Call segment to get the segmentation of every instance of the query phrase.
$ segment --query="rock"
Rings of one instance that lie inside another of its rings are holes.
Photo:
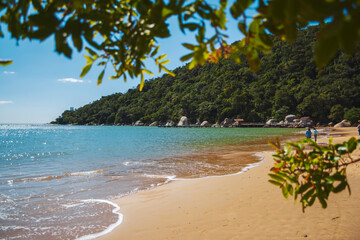
[[[212,125],[207,121],[203,121],[200,126],[203,127],[209,127]]]
[[[285,123],[290,123],[294,122],[295,118],[296,119],[298,118],[294,115],[287,115],[285,118]]]
[[[277,120],[273,118],[270,118],[266,123],[266,125],[273,125],[277,124]]]
[[[198,119],[197,118],[195,125],[196,125],[200,126],[201,124],[200,120]]]
[[[219,123],[217,122],[210,127],[221,127]]]
[[[338,128],[336,127],[351,127],[351,122],[345,119],[343,120],[339,123],[334,126],[334,127]]]
[[[134,126],[144,126],[144,123],[143,123],[139,120],[135,122]]]
[[[165,124],[165,127],[171,127],[175,126],[175,123],[172,121],[168,122]]]
[[[185,126],[189,126],[188,122],[188,118],[186,116],[182,116],[177,125],[178,126],[182,127]]]
[[[220,124],[221,127],[227,127],[231,126],[234,122],[234,120],[233,119],[225,118]]]
[[[160,124],[158,123],[160,122],[156,121],[152,123],[148,126],[158,126]]]

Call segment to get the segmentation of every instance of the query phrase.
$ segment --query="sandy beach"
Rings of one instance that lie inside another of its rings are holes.
[[[268,174],[273,162],[270,151],[260,154],[265,159],[256,167],[252,168],[244,173],[236,175],[187,180],[178,180],[156,188],[124,197],[113,201],[121,207],[120,211],[124,216],[123,223],[110,233],[99,239],[209,239],[323,239],[360,239],[360,229],[358,225],[360,221],[360,164],[353,164],[349,166],[347,172],[352,192],[350,196],[347,191],[330,195],[327,209],[322,209],[321,205],[317,202],[303,213],[299,202],[294,203],[293,199],[286,200],[282,195],[280,189],[268,183]],[[356,128],[340,128],[330,132],[334,137],[334,142],[343,142],[351,136],[359,137]],[[240,153],[224,157],[234,158],[239,157]],[[320,138],[318,142],[328,142],[328,138]],[[360,156],[358,149],[355,156]]]

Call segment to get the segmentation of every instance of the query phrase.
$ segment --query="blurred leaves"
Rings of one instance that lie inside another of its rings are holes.
[[[360,144],[360,140],[353,137],[341,144],[332,144],[332,139],[329,140],[329,144],[325,146],[319,145],[311,139],[304,139],[294,143],[288,141],[282,149],[279,144],[270,144],[275,148],[276,152],[273,156],[275,162],[273,168],[271,168],[272,173],[268,174],[271,179],[268,181],[281,189],[283,195],[286,199],[290,196],[294,196],[295,202],[299,194],[303,212],[307,206],[312,206],[317,198],[323,208],[327,208],[327,201],[330,193],[339,193],[347,188],[350,194],[350,187],[347,181],[346,172],[346,167],[350,164],[360,161],[360,159],[355,160],[351,158],[351,154]]]
[[[2,66],[6,66],[11,64],[14,62],[11,60],[0,60],[0,65]]]
[[[212,1],[197,0],[193,1],[135,0],[131,1],[125,0],[109,0],[37,1],[26,0],[22,1],[1,1],[0,6],[0,23],[6,26],[12,37],[19,41],[27,38],[31,40],[36,39],[42,41],[52,36],[55,36],[55,47],[57,52],[70,58],[74,48],[80,52],[84,46],[92,49],[90,54],[95,61],[103,62],[99,80],[109,63],[115,73],[110,79],[142,77],[146,59],[152,59],[159,69],[173,75],[165,66],[169,61],[159,61],[160,54],[157,39],[171,37],[168,19],[172,17],[177,18],[177,24],[183,33],[190,31],[195,33],[196,44],[183,44],[190,51],[180,58],[184,61],[190,61],[189,68],[204,64],[208,61],[217,62],[222,58],[231,57],[239,63],[239,53],[245,54],[251,68],[256,72],[260,69],[259,53],[269,54],[273,46],[272,36],[277,36],[289,42],[294,42],[299,30],[307,26],[311,23],[318,23],[321,27],[315,49],[315,61],[319,70],[329,63],[339,49],[343,49],[347,54],[351,54],[360,38],[360,12],[359,1],[353,0],[336,1],[286,0],[259,1],[259,5],[253,6],[254,0],[236,0],[227,8],[228,0],[220,0],[217,4]],[[243,40],[232,48],[230,53],[222,51],[228,44],[226,40],[228,36],[224,33],[226,29],[228,8],[232,16],[237,21],[239,30],[244,36]],[[83,78],[91,67],[88,61],[80,74]],[[0,28],[0,38],[4,35]]]

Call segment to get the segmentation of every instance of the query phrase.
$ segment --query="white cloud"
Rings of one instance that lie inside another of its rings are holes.
[[[64,79],[59,79],[56,81],[63,82],[77,83],[81,83],[85,82],[82,80],[71,78],[62,78]]]
[[[7,74],[15,74],[15,72],[9,71],[5,71],[2,73]]]
[[[0,104],[12,104],[14,102],[12,101],[0,101]]]

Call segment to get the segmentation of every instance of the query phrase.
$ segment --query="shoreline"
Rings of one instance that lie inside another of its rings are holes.
[[[124,216],[123,222],[111,232],[98,239],[296,239],[306,237],[310,239],[356,239],[360,234],[356,224],[360,222],[360,210],[357,206],[360,201],[360,175],[359,164],[353,164],[348,167],[348,173],[349,183],[352,189],[352,196],[348,195],[347,191],[330,195],[327,209],[323,210],[318,202],[302,213],[300,203],[293,204],[293,200],[284,198],[279,189],[267,182],[268,178],[267,174],[272,165],[271,153],[261,153],[264,158],[257,166],[241,174],[193,179],[186,181],[177,180],[150,190],[129,195],[112,201],[121,208],[119,212]],[[330,135],[342,135],[334,138],[334,142],[341,142],[358,133],[354,128],[344,128],[329,132]],[[319,138],[318,142],[328,142],[328,138]]]

